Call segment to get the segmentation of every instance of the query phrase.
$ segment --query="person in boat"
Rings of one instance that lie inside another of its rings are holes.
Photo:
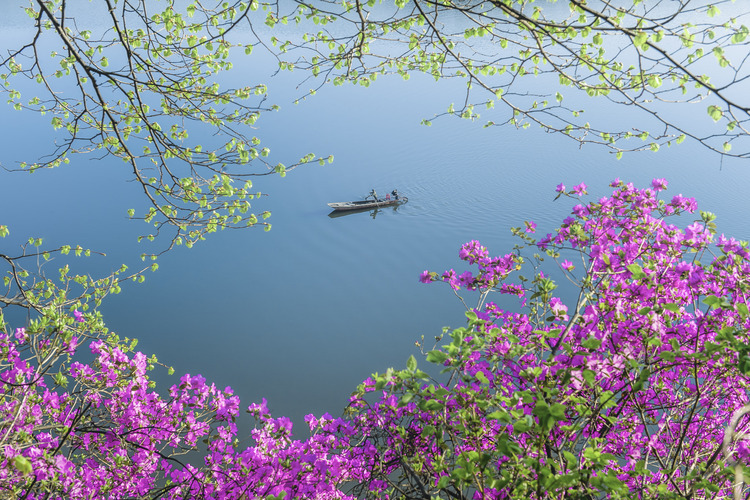
[[[399,195],[397,189],[395,189],[390,193],[393,195],[394,199],[399,200]]]
[[[372,197],[374,201],[379,202],[380,200],[378,199],[376,191],[373,189],[372,189],[369,195],[365,197],[365,201],[366,200],[371,197]]]

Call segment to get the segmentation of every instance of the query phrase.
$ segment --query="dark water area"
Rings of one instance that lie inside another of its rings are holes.
[[[257,201],[258,210],[272,210],[272,230],[222,231],[191,249],[179,248],[159,258],[160,269],[141,284],[128,286],[101,307],[109,327],[122,335],[140,339],[139,349],[176,368],[175,377],[156,376],[160,383],[174,383],[182,372],[199,373],[220,386],[232,386],[245,405],[266,397],[274,414],[290,416],[298,426],[307,413],[340,415],[356,385],[374,371],[403,366],[420,338],[431,339],[445,326],[463,326],[463,307],[447,286],[419,284],[418,277],[423,270],[465,269],[457,258],[461,243],[477,238],[494,254],[507,253],[515,243],[508,228],[534,220],[542,234],[553,229],[569,212],[574,202],[563,199],[553,202],[555,185],[587,183],[592,197],[605,196],[614,177],[643,186],[662,176],[671,183],[665,196],[695,196],[701,209],[716,213],[719,232],[749,240],[750,169],[746,162],[724,160],[690,143],[653,153],[630,154],[619,161],[598,147],[579,147],[573,141],[535,129],[483,128],[484,123],[445,118],[426,128],[418,123],[463,98],[463,84],[413,77],[407,82],[394,78],[380,78],[373,87],[327,87],[296,106],[298,74],[271,77],[275,70],[268,60],[253,55],[253,75],[269,85],[270,100],[283,106],[280,112],[264,115],[254,131],[282,162],[311,152],[336,155],[333,164],[301,166],[285,177],[260,177],[254,184],[269,196]],[[12,236],[0,242],[4,253],[10,254],[29,236],[44,236],[49,245],[80,244],[109,254],[80,261],[77,272],[105,273],[124,263],[137,267],[140,254],[154,249],[134,240],[148,228],[141,222],[127,220],[126,209],[145,206],[122,164],[115,160],[76,156],[67,167],[31,174],[0,171],[0,223],[9,225]],[[33,159],[50,151],[48,119],[20,113],[2,105],[0,115],[5,126],[0,138],[1,164],[11,169],[16,161]],[[397,208],[329,218],[329,202],[361,199],[373,188],[383,195],[396,187],[410,202]],[[697,105],[684,111],[706,120],[705,106]],[[44,268],[54,275],[54,260]],[[594,112],[598,101],[589,101]]]

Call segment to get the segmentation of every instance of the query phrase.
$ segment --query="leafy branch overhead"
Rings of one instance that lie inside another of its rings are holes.
[[[279,108],[267,102],[267,87],[260,82],[227,89],[217,83],[237,62],[259,45],[275,51],[281,70],[303,70],[314,86],[350,82],[368,86],[381,74],[426,74],[437,79],[462,79],[467,83],[466,95],[441,114],[478,120],[482,109],[485,125],[538,126],[548,132],[563,133],[579,143],[599,143],[619,157],[626,151],[653,150],[690,138],[719,153],[739,157],[749,156],[747,92],[742,92],[747,77],[748,15],[739,4],[724,0],[546,2],[457,0],[424,1],[322,0],[286,4],[278,2],[177,3],[173,1],[111,0],[83,5],[62,0],[28,2],[28,28],[0,53],[0,87],[13,107],[48,115],[58,141],[46,157],[20,165],[29,171],[66,164],[75,152],[123,159],[147,199],[146,207],[128,213],[153,225],[151,240],[168,228],[170,245],[192,244],[219,228],[261,225],[268,229],[268,212],[253,214],[251,202],[260,195],[249,180],[253,176],[286,172],[301,164],[325,160],[309,153],[291,165],[269,162],[270,151],[252,132],[261,113]],[[295,30],[257,30],[291,22],[301,25]],[[622,106],[640,113],[620,113]]]
[[[29,238],[16,254],[0,253],[0,265],[3,271],[3,278],[0,290],[0,328],[7,330],[4,320],[3,311],[7,306],[21,307],[30,317],[51,310],[60,315],[77,307],[87,311],[90,304],[98,307],[107,295],[120,293],[122,283],[129,281],[143,282],[147,271],[156,271],[159,266],[155,261],[135,271],[129,270],[126,264],[100,278],[94,278],[88,275],[75,274],[71,270],[72,257],[89,257],[93,254],[105,255],[79,246],[64,245],[57,248],[44,248],[42,238]],[[45,275],[42,270],[44,263],[56,257],[60,266],[54,278]],[[0,238],[4,238],[10,234],[8,227],[0,224]]]
[[[368,86],[380,75],[396,73],[407,79],[414,73],[424,73],[437,79],[460,78],[468,84],[463,103],[450,106],[444,114],[479,120],[481,108],[488,108],[486,126],[509,124],[517,127],[540,126],[544,131],[563,133],[580,143],[602,144],[619,157],[626,151],[653,150],[690,138],[719,153],[739,157],[750,156],[748,133],[750,103],[747,96],[748,12],[741,2],[691,0],[538,2],[523,0],[398,0],[394,1],[323,0],[301,3],[289,15],[269,14],[269,22],[311,19],[317,30],[280,46],[290,54],[281,67],[307,69],[319,78],[318,84],[351,82]],[[640,111],[622,114],[623,107]]]
[[[166,228],[171,230],[171,244],[191,244],[218,229],[259,225],[271,228],[265,220],[270,213],[252,214],[251,201],[262,194],[252,191],[251,176],[285,172],[316,159],[311,153],[290,166],[268,162],[269,151],[251,131],[262,112],[278,108],[267,103],[267,88],[261,83],[226,89],[217,84],[216,75],[232,69],[231,57],[238,46],[227,39],[231,31],[249,25],[249,9],[248,2],[218,3],[215,9],[198,3],[177,7],[174,2],[108,0],[94,3],[31,0],[25,10],[29,18],[28,28],[14,46],[4,48],[0,60],[0,89],[7,94],[9,103],[18,110],[32,110],[48,117],[61,138],[49,155],[20,165],[30,171],[67,164],[74,153],[96,153],[102,160],[110,155],[124,160],[148,201],[147,210],[130,211],[129,216],[144,219],[155,227],[150,239]],[[254,45],[246,40],[239,47],[248,54]]]

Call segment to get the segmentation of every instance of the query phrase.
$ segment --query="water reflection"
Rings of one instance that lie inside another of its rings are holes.
[[[372,208],[359,209],[355,210],[339,211],[334,210],[328,214],[328,217],[333,218],[337,218],[349,215],[358,214],[369,212],[370,218],[375,219],[379,213],[382,213],[386,211],[390,211],[395,214],[397,213],[401,205],[394,205],[384,208],[380,207]]]
[[[428,339],[446,326],[464,326],[463,307],[446,286],[421,284],[417,277],[425,270],[466,269],[457,256],[460,244],[476,238],[494,255],[507,253],[517,242],[508,229],[533,219],[541,236],[554,228],[570,213],[574,200],[555,200],[554,186],[561,182],[570,186],[586,181],[593,199],[608,194],[607,184],[615,177],[646,187],[655,176],[670,180],[667,198],[679,193],[696,197],[701,208],[718,214],[719,232],[749,240],[750,172],[745,163],[708,155],[685,142],[681,147],[625,157],[617,163],[603,150],[579,147],[567,138],[546,134],[542,130],[486,129],[468,120],[436,121],[431,128],[418,125],[465,89],[454,80],[435,82],[415,74],[408,82],[385,77],[369,88],[350,86],[322,88],[315,98],[259,119],[257,133],[271,150],[297,159],[312,151],[336,155],[336,162],[325,167],[307,166],[284,178],[268,176],[257,181],[258,188],[273,195],[252,208],[272,211],[273,231],[221,231],[189,250],[181,248],[160,258],[160,268],[143,286],[126,288],[101,306],[109,327],[122,335],[139,338],[138,349],[155,354],[178,373],[199,373],[222,387],[230,384],[246,405],[266,398],[274,414],[292,417],[298,429],[307,413],[340,415],[353,388],[373,372],[402,366],[411,353],[423,362],[413,343],[423,335]],[[102,274],[122,264],[140,265],[139,255],[152,249],[136,242],[143,225],[124,216],[126,209],[144,204],[118,162],[77,155],[69,167],[16,177],[4,172],[0,212],[13,233],[2,241],[5,249],[12,246],[9,238],[44,237],[47,245],[74,244],[107,251],[108,257],[77,262],[76,273]],[[8,124],[0,139],[4,164],[36,156],[43,139],[38,134],[49,122],[5,106],[0,113]],[[328,214],[330,223],[323,218],[325,203],[347,193],[357,193],[365,186],[398,186],[412,198],[407,205]],[[271,100],[293,102],[299,91],[295,73],[270,78]],[[257,56],[236,67],[239,75],[268,75],[278,67]],[[379,224],[364,223],[365,217],[338,218],[365,212]],[[167,387],[177,381],[166,376],[158,383]],[[367,134],[358,125],[366,115]],[[3,24],[0,37],[11,36]],[[598,112],[592,103],[586,113]]]

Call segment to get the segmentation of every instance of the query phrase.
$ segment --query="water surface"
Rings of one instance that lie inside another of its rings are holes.
[[[373,372],[402,366],[409,355],[418,353],[414,342],[440,334],[441,327],[463,325],[462,306],[447,286],[419,284],[417,275],[425,269],[440,271],[459,265],[458,248],[465,240],[478,239],[494,253],[506,253],[514,243],[508,229],[531,219],[545,232],[561,221],[573,205],[569,200],[553,201],[555,184],[586,182],[595,196],[607,194],[609,181],[616,177],[645,186],[653,177],[665,177],[670,183],[667,197],[678,193],[697,197],[700,208],[717,213],[719,231],[743,239],[750,238],[748,222],[750,172],[743,162],[725,161],[690,144],[653,153],[627,155],[620,161],[598,148],[580,148],[570,140],[532,129],[482,128],[482,124],[446,118],[427,128],[418,123],[462,98],[461,84],[414,77],[409,82],[383,77],[372,87],[328,87],[296,106],[291,102],[301,93],[293,84],[297,75],[273,77],[274,67],[260,56],[252,65],[253,77],[268,82],[272,101],[283,105],[281,112],[263,116],[255,132],[282,162],[313,152],[336,155],[333,165],[300,167],[285,178],[267,177],[256,180],[257,187],[271,196],[258,201],[259,210],[271,209],[273,230],[223,231],[190,250],[180,248],[159,259],[160,269],[143,284],[126,287],[122,294],[107,301],[102,308],[109,326],[124,336],[140,338],[139,348],[158,357],[181,373],[200,373],[221,386],[231,385],[246,404],[266,396],[273,413],[291,416],[298,424],[305,413],[341,413],[354,386]],[[147,230],[142,223],[127,220],[125,209],[143,207],[137,188],[118,161],[80,156],[61,169],[27,174],[0,172],[2,223],[11,226],[12,236],[1,243],[6,254],[28,236],[44,236],[50,245],[72,243],[106,251],[109,256],[80,262],[81,269],[94,274],[139,262],[138,255],[153,248],[135,243],[135,236]],[[1,117],[6,126],[0,140],[3,166],[50,152],[48,120],[1,107]],[[330,218],[327,202],[361,199],[373,188],[383,194],[397,187],[410,201],[399,208]],[[699,105],[685,111],[703,119],[706,111]],[[54,261],[44,269],[54,274]]]

